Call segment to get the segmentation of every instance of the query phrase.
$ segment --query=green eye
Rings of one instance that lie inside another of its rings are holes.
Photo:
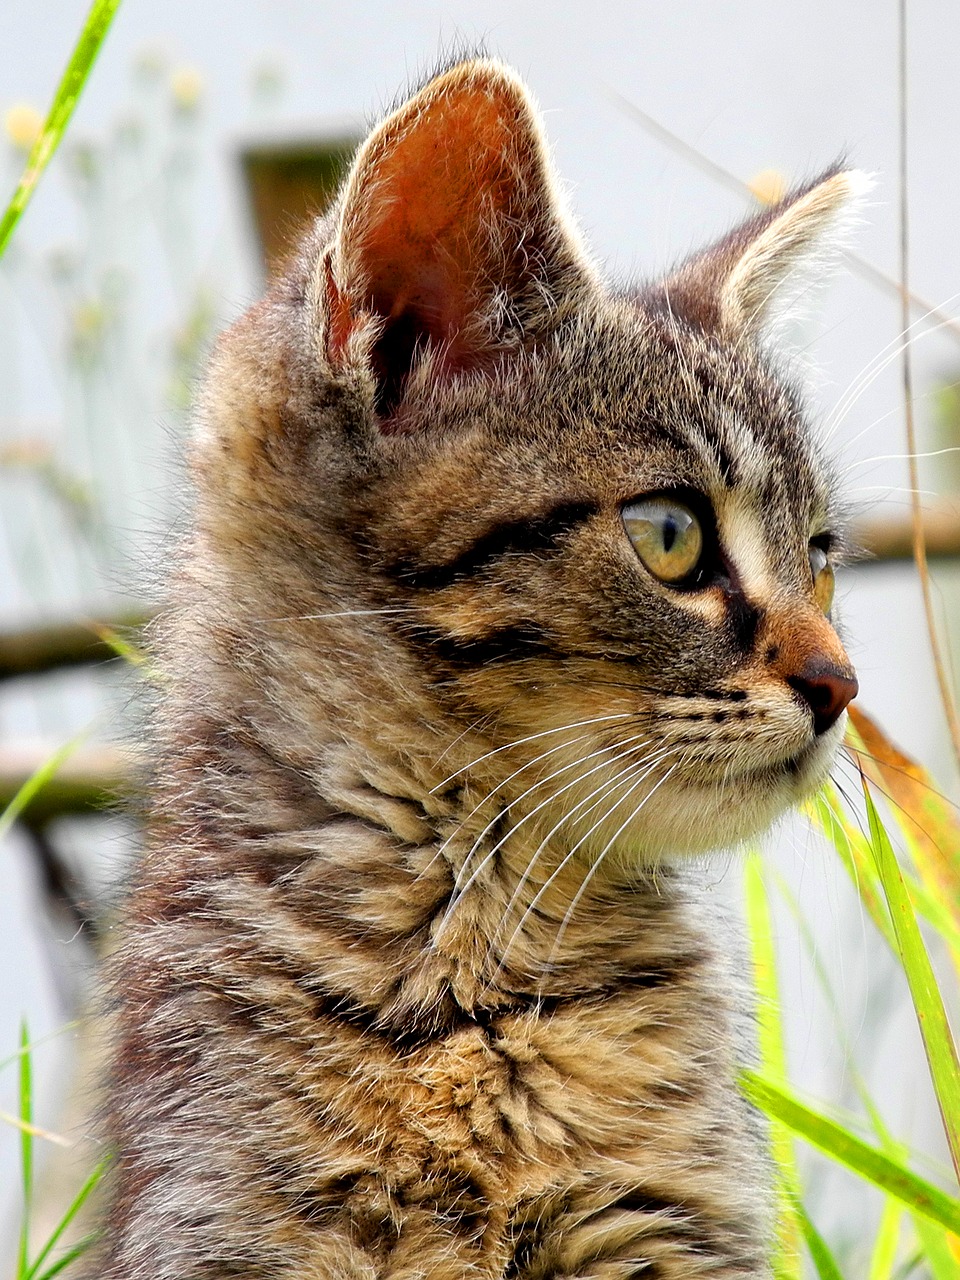
[[[818,545],[811,543],[809,550],[809,559],[813,580],[814,596],[823,613],[829,615],[833,599],[835,584],[835,576],[833,566],[829,563],[826,551]]]
[[[623,510],[624,525],[635,550],[649,571],[661,581],[672,584],[682,582],[695,570],[700,560],[703,548],[703,535],[700,522],[690,509],[680,503],[665,497],[643,499],[629,504]]]

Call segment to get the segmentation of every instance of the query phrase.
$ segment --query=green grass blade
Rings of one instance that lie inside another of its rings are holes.
[[[36,1279],[39,1280],[49,1280],[70,1265],[91,1247],[96,1238],[95,1233],[90,1233],[67,1251]]]
[[[759,1050],[766,1074],[786,1078],[786,1061],[782,1022],[780,1016],[779,986],[773,937],[772,920],[760,856],[752,852],[744,862],[745,911],[748,925],[753,973],[759,997],[757,1013]],[[795,1167],[791,1162],[791,1171],[795,1173]]]
[[[960,957],[960,930],[950,910],[920,880],[904,872],[904,879],[909,891],[915,910],[925,918],[943,938],[953,956]]]
[[[771,913],[760,856],[752,852],[744,862],[745,907],[757,1001],[758,1046],[764,1075],[786,1080],[786,1061]],[[775,1280],[801,1280],[801,1225],[794,1208],[800,1183],[795,1161],[792,1136],[787,1129],[776,1121],[771,1121],[770,1144],[778,1175],[777,1237],[773,1265]]]
[[[889,838],[881,823],[865,780],[863,787],[873,852],[889,908],[900,956],[913,1000],[936,1094],[955,1168],[960,1178],[960,1062],[937,983],[920,931],[912,903]]]
[[[42,131],[31,151],[24,172],[0,222],[0,256],[1,258],[17,224],[25,209],[41,176],[59,144],[121,0],[94,0],[69,62],[59,85]]]
[[[18,1280],[25,1280],[28,1270],[29,1227],[32,1203],[33,1173],[33,1133],[32,1068],[27,1024],[22,1020],[20,1031],[20,1045],[18,1078],[20,1133],[22,1188],[23,1196],[23,1212],[19,1243],[17,1270]]]
[[[862,773],[873,782],[888,803],[890,816],[903,837],[917,871],[930,896],[953,918],[953,934],[960,932],[960,817],[956,806],[940,792],[928,771],[905,753],[863,711],[853,707],[850,714],[848,748]],[[960,970],[960,952],[953,941],[948,939],[956,966]]]
[[[105,1161],[97,1165],[85,1181],[56,1227],[48,1239],[27,1273],[26,1280],[41,1280],[41,1268],[69,1225],[97,1186],[107,1167]],[[42,1274],[47,1275],[53,1273],[49,1271]],[[61,1258],[56,1265],[60,1264]]]
[[[793,915],[819,985],[827,1002],[843,1054],[845,1073],[849,1078],[885,1153],[893,1159],[905,1162],[909,1151],[889,1132],[860,1072],[845,1032],[844,1021],[826,971],[820,958],[808,924],[802,915],[795,897],[788,885],[778,876],[778,888]],[[956,1280],[960,1272],[960,1239],[946,1233],[927,1219],[917,1214],[910,1215],[922,1248],[922,1259],[929,1268],[932,1280]]]
[[[807,808],[808,815],[834,847],[858,894],[877,928],[892,949],[896,954],[896,942],[875,864],[867,840],[847,819],[838,796],[833,787],[828,784],[823,787]]]
[[[885,1203],[878,1232],[875,1241],[868,1274],[868,1280],[892,1280],[900,1237],[903,1207],[896,1201],[889,1197]]]
[[[914,1173],[901,1162],[871,1146],[836,1122],[806,1106],[778,1084],[750,1071],[741,1070],[740,1084],[747,1098],[767,1115],[784,1123],[796,1134],[901,1202],[911,1210],[956,1233],[960,1228],[960,1200],[949,1195]]]
[[[922,1250],[922,1257],[934,1280],[955,1280],[960,1273],[960,1237],[946,1233],[940,1227],[914,1215],[913,1221]]]
[[[842,1273],[831,1251],[815,1226],[799,1198],[794,1197],[792,1206],[818,1276],[820,1280],[844,1280]]]
[[[103,625],[94,628],[97,635],[103,642],[111,647],[117,655],[134,667],[146,667],[150,661],[148,655],[142,648],[126,639],[117,629]]]
[[[834,847],[868,912],[895,955],[900,956],[895,935],[884,901],[883,889],[868,842],[846,819],[835,791],[827,784],[808,806],[807,811],[809,817]],[[960,957],[960,928],[950,909],[954,897],[942,900],[921,880],[905,873],[905,880],[915,907],[944,938],[953,956]],[[907,842],[914,848],[918,843],[914,834]],[[910,824],[903,822],[903,830],[909,832]]]
[[[894,1160],[905,1161],[909,1151],[890,1133],[858,1067],[846,1031],[842,1015],[812,934],[793,893],[782,877],[777,877],[778,887],[795,920],[819,986],[828,1005],[835,1026],[837,1039],[844,1053],[844,1070],[856,1092],[884,1152]],[[930,1268],[932,1280],[955,1280],[960,1273],[960,1241],[917,1213],[911,1213],[910,1217],[922,1248],[922,1261]]]
[[[56,750],[23,784],[0,815],[0,841],[7,834],[19,816],[28,806],[34,798],[54,776],[63,764],[79,747],[89,734],[89,729],[84,729],[82,732]]]

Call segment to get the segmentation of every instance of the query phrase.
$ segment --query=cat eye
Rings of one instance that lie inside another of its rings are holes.
[[[809,549],[809,560],[813,578],[814,594],[816,600],[823,613],[829,615],[833,600],[835,585],[835,576],[833,567],[829,562],[826,550],[815,542],[811,542]]]
[[[701,523],[687,506],[669,497],[646,498],[630,503],[623,508],[623,522],[634,549],[649,571],[663,583],[678,584],[689,578],[700,562],[704,541]]]

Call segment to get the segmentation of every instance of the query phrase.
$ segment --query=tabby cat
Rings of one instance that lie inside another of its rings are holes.
[[[757,834],[826,778],[857,683],[830,619],[833,572],[844,534],[833,481],[811,439],[799,393],[764,348],[774,304],[842,223],[862,176],[832,169],[651,286],[612,291],[591,261],[559,194],[534,102],[512,71],[478,59],[444,70],[391,115],[363,143],[333,212],[316,225],[282,279],[220,340],[203,396],[192,457],[197,512],[157,643],[163,666],[150,825],[111,959],[109,1137],[116,1155],[100,1252],[89,1273],[105,1280],[533,1280],[768,1276],[771,1227],[763,1128],[733,1082],[749,1051],[748,1007],[696,854]]]

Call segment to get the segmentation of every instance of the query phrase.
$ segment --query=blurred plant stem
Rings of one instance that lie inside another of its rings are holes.
[[[60,143],[121,0],[94,0],[72,55],[57,90],[45,123],[32,148],[22,177],[0,222],[0,258],[3,253],[44,171]]]

